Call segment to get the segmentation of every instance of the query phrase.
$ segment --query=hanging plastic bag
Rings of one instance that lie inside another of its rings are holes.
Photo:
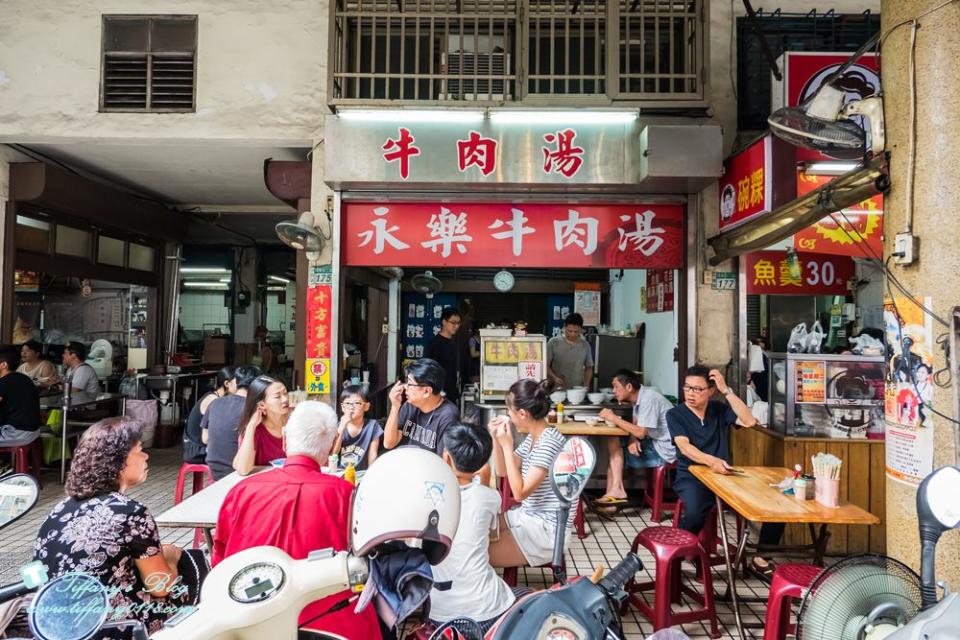
[[[764,425],[769,425],[769,404],[761,400],[757,400],[752,406],[751,409],[752,414],[759,424]]]
[[[760,401],[760,397],[752,385],[747,385],[746,390],[746,403],[748,407],[753,407],[756,402]]]
[[[763,351],[759,345],[753,344],[751,343],[748,348],[749,371],[752,373],[765,371],[763,356]]]
[[[818,354],[821,353],[821,345],[825,336],[824,332],[819,321],[815,322],[806,339],[806,353]]]
[[[791,331],[790,338],[788,341],[788,353],[804,353],[806,348],[808,335],[806,325],[805,323],[800,323]]]

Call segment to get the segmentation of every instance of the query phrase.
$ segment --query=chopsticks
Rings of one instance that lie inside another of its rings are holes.
[[[816,479],[836,480],[840,480],[840,472],[842,464],[842,460],[831,454],[821,453],[814,455],[811,459],[814,471],[814,475]]]

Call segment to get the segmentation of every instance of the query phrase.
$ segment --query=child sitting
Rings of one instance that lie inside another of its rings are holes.
[[[454,542],[447,557],[432,570],[436,584],[451,581],[451,588],[447,590],[432,589],[430,604],[430,621],[438,625],[456,618],[466,617],[477,621],[485,633],[511,605],[515,599],[513,592],[491,567],[489,560],[489,538],[491,531],[497,529],[501,497],[496,491],[480,483],[477,473],[489,460],[493,446],[492,438],[487,431],[459,423],[447,429],[443,437],[443,459],[451,468],[458,479],[461,493],[461,502],[459,524]]]
[[[338,429],[338,435],[330,454],[339,454],[339,467],[343,469],[352,464],[356,470],[365,470],[377,458],[379,447],[379,440],[384,431],[375,419],[365,420],[365,416],[370,406],[367,388],[359,385],[351,385],[344,388],[340,396],[342,415]]]

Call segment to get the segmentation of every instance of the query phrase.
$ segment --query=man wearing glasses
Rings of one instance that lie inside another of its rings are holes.
[[[684,402],[668,411],[666,417],[668,428],[677,449],[678,468],[673,486],[675,491],[684,504],[684,511],[679,524],[680,528],[698,535],[715,501],[715,495],[689,472],[690,464],[706,465],[716,473],[726,474],[730,471],[729,428],[736,423],[745,427],[752,427],[758,424],[748,407],[727,385],[721,373],[717,369],[709,370],[699,364],[687,369],[683,390]],[[726,403],[710,399],[715,390],[724,395]]]
[[[462,318],[456,307],[445,307],[442,312],[441,319],[441,330],[427,343],[426,357],[434,360],[442,366],[445,372],[445,378],[443,388],[447,399],[456,404],[460,395],[460,387],[458,377],[462,379],[463,370],[468,361],[464,352],[464,345],[455,338],[462,324]]]
[[[432,451],[440,456],[443,450],[443,435],[447,428],[459,422],[459,409],[441,394],[445,378],[445,371],[434,359],[422,358],[407,365],[405,369],[405,382],[398,381],[390,390],[391,409],[384,430],[384,447],[390,449],[404,445],[412,445]]]

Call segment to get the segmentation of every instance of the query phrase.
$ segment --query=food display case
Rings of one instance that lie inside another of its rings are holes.
[[[852,438],[884,437],[884,358],[852,355],[770,353],[769,397],[770,403],[770,428],[786,436],[807,437]]]
[[[504,399],[511,385],[518,380],[524,378],[531,378],[538,381],[546,377],[546,335],[510,336],[494,336],[484,335],[485,330],[481,330],[480,395],[481,402]]]

